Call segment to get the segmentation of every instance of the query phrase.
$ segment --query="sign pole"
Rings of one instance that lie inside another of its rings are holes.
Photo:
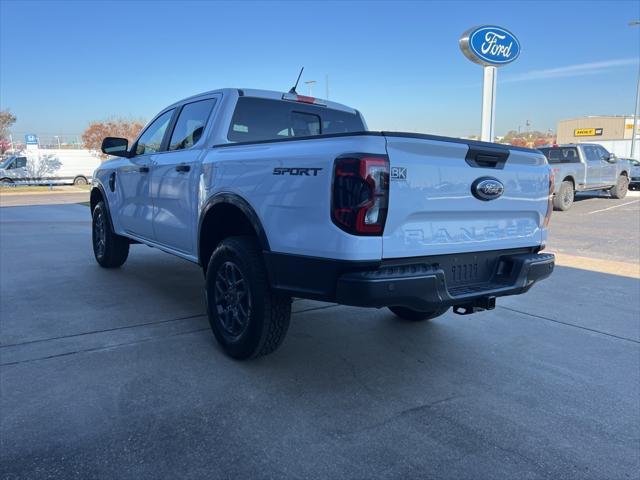
[[[483,66],[483,91],[482,108],[481,131],[481,141],[493,142],[494,137],[495,108],[496,98],[497,68],[494,66]]]

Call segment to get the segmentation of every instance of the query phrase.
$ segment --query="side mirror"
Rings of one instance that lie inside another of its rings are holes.
[[[604,158],[610,163],[616,163],[618,159],[617,158],[615,154],[611,153],[610,153],[608,157]]]
[[[105,137],[102,143],[101,149],[104,154],[128,158],[131,156],[128,150],[128,140],[124,138],[114,137]]]

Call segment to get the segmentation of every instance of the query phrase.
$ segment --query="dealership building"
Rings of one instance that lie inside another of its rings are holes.
[[[631,149],[631,143],[633,128],[633,116],[590,116],[573,119],[559,121],[557,129],[557,144],[578,143],[595,143],[600,144],[613,153],[621,157],[630,157]],[[637,142],[640,137],[637,136]]]

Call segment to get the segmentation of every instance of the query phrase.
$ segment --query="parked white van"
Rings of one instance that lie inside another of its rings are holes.
[[[36,150],[28,150],[12,155],[0,163],[0,181],[4,184],[40,184],[44,183],[85,185],[90,182],[94,171],[101,163],[100,159],[95,153],[85,149],[79,150],[51,149],[49,150],[40,149]]]

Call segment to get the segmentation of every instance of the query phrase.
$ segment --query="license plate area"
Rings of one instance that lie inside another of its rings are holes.
[[[440,266],[445,273],[446,282],[448,286],[456,286],[490,282],[496,269],[499,256],[494,253],[489,255],[485,254],[464,254],[451,256],[439,262]]]

